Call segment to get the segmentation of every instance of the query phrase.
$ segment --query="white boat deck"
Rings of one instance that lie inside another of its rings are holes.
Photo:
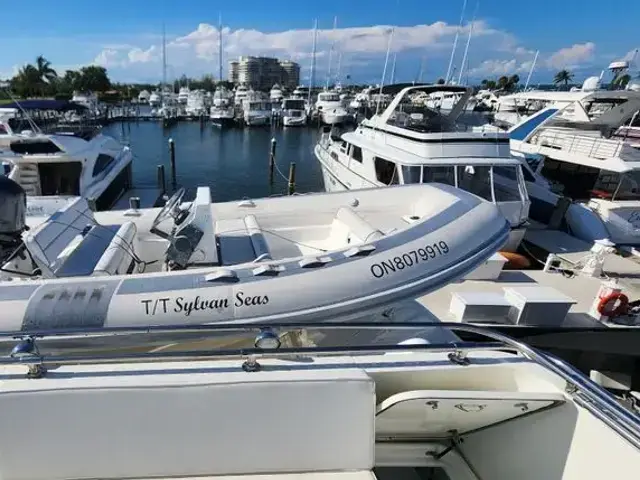
[[[546,272],[539,270],[504,270],[496,280],[468,280],[450,284],[430,294],[419,298],[418,302],[443,322],[459,321],[455,314],[449,310],[454,293],[465,293],[464,297],[475,298],[486,297],[486,303],[499,306],[500,302],[491,301],[503,297],[506,289],[532,286],[549,287],[557,291],[557,295],[568,297],[575,302],[569,308],[569,312],[559,326],[570,327],[615,327],[616,323],[602,324],[586,313],[590,310],[604,279],[595,278],[579,272],[570,278],[558,271]],[[556,255],[566,263],[566,268],[579,263],[588,255],[591,245],[559,231],[533,228],[527,231],[525,238],[529,243]],[[604,263],[604,271],[607,277],[617,279],[622,290],[632,301],[640,298],[640,267],[634,259],[622,257],[618,255],[608,255]],[[510,323],[506,317],[494,319],[500,323]],[[544,326],[544,318],[539,323]]]

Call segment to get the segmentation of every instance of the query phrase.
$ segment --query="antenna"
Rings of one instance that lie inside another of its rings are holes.
[[[394,27],[392,27],[389,36],[388,43],[383,72],[382,78],[380,86],[378,98],[376,104],[376,110],[375,114],[377,115],[379,111],[380,102],[381,102],[383,88],[386,76],[386,72],[388,64],[390,52],[394,31]]]
[[[333,37],[334,37],[332,41],[328,59],[329,63],[328,68],[326,80],[326,89],[328,89],[330,81],[331,72],[332,60],[332,55],[334,50],[335,42],[335,32],[337,28],[337,16],[334,17],[333,30]]]
[[[480,0],[477,0],[476,3],[473,14],[472,19],[469,25],[469,32],[464,52],[460,70],[457,83],[461,86],[463,72],[465,68],[465,64],[467,64],[467,72],[468,70],[468,66],[467,57],[471,39],[474,24],[476,16],[478,11]]]
[[[223,79],[222,77],[223,75],[223,54],[222,31],[222,27],[221,12],[219,15],[218,31],[219,35],[219,79],[220,83]]]
[[[450,77],[457,45],[460,29],[461,29],[467,4],[467,0],[464,0],[463,5],[459,26],[458,26],[454,40],[451,56],[445,79],[445,85],[449,82]]]
[[[535,54],[533,62],[529,72],[527,78],[524,88],[525,92],[526,91],[528,86],[534,69],[536,64],[539,53],[538,49]]]
[[[418,74],[416,81],[418,84],[422,83],[423,72],[424,72],[425,55],[424,54],[421,58]]]
[[[317,33],[318,22],[316,18],[314,25],[313,43],[312,52],[312,56],[310,76],[310,83],[308,91],[308,97],[307,102],[310,109],[311,106],[311,93],[313,86],[315,83],[315,59],[316,55]]]

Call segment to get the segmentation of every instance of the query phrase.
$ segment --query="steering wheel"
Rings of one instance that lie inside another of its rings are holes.
[[[177,213],[176,211],[182,200],[185,194],[185,188],[181,188],[176,191],[166,203],[154,220],[151,228],[154,229],[162,222],[169,218],[175,218]]]

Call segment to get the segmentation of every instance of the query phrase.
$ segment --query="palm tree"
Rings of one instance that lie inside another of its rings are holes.
[[[616,75],[616,76],[612,82],[612,84],[615,88],[619,88],[621,89],[625,88],[627,84],[628,84],[631,78],[631,76],[627,73],[623,74],[620,74]]]
[[[563,69],[556,74],[553,81],[555,85],[562,83],[566,86],[567,86],[569,82],[573,79],[574,75],[569,71],[565,69]]]
[[[36,59],[36,65],[35,65],[42,80],[47,83],[51,83],[55,81],[58,77],[57,72],[51,67],[51,63],[44,57],[40,54]]]

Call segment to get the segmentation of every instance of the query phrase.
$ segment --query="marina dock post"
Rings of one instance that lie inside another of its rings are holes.
[[[175,191],[177,186],[176,177],[176,170],[175,147],[175,141],[170,137],[168,141],[169,145],[170,158],[171,178],[172,190]]]
[[[277,144],[275,137],[271,139],[269,159],[269,184],[273,186],[274,176],[275,159],[276,153],[276,142]]]
[[[166,189],[165,170],[164,165],[158,165],[157,168],[157,180],[158,188],[160,189],[161,195],[165,194],[166,193]]]
[[[291,162],[290,164],[288,180],[288,194],[291,195],[296,192],[295,191],[295,178],[296,164],[295,162]]]

